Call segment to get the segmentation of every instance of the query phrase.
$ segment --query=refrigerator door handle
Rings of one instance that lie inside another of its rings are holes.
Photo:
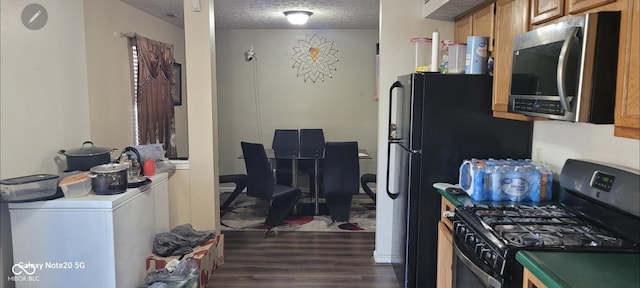
[[[391,199],[395,199],[397,198],[399,194],[397,193],[392,193],[390,187],[390,168],[391,144],[395,144],[399,146],[406,152],[409,154],[420,154],[421,152],[420,150],[416,150],[410,149],[398,142],[393,141],[389,141],[391,142],[388,142],[387,161],[386,182],[386,190],[387,194]]]
[[[399,195],[398,193],[391,193],[390,184],[390,163],[391,145],[393,144],[397,144],[397,142],[390,142],[388,143],[387,160],[386,179],[386,192],[388,196],[392,199],[396,199]]]
[[[400,143],[395,142],[391,142],[397,144],[402,148],[402,149],[411,154],[420,154],[421,152],[422,151],[418,150],[411,149]]]
[[[397,137],[396,133],[396,129],[395,124],[392,124],[392,120],[391,117],[393,104],[392,106],[393,95],[393,91],[394,89],[402,87],[401,82],[399,81],[395,81],[390,88],[389,93],[389,110],[388,117],[389,115],[388,124],[388,132],[387,136],[389,141],[394,141],[401,140]]]
[[[395,81],[391,86],[389,90],[389,96],[388,129],[388,135],[387,133],[388,141],[387,161],[386,182],[386,192],[388,196],[392,199],[396,199],[399,195],[396,193],[391,193],[390,188],[389,182],[390,176],[390,166],[391,144],[398,144],[402,140],[397,137],[395,124],[392,124],[392,119],[391,119],[393,108],[393,91],[397,88],[403,87],[402,86],[400,81]]]

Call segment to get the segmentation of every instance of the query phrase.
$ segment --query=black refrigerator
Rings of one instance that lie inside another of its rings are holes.
[[[400,287],[423,288],[436,287],[437,263],[437,224],[440,218],[440,196],[432,185],[437,182],[458,183],[459,168],[463,160],[473,158],[517,159],[530,158],[533,124],[529,122],[496,118],[492,117],[492,78],[487,75],[446,75],[435,73],[416,73],[399,77],[390,89],[389,128],[388,134],[387,195],[393,200],[392,243],[391,259]]]

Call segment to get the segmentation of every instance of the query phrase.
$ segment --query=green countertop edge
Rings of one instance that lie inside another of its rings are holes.
[[[519,251],[516,255],[516,260],[520,263],[541,281],[545,285],[550,288],[589,288],[612,287],[640,287],[640,253],[621,253],[573,252],[563,252]]]
[[[462,205],[466,204],[471,203],[472,199],[466,194],[458,195],[453,195],[449,193],[444,190],[446,186],[454,186],[453,184],[443,183],[435,183],[433,186],[440,195],[444,197],[456,207]]]
[[[436,183],[432,185],[440,195],[444,197],[455,206],[459,206],[463,205],[465,206],[478,204],[491,205],[503,206],[521,204],[519,203],[530,205],[542,205],[547,204],[553,202],[541,202],[521,201],[517,202],[509,201],[502,201],[480,200],[475,200],[465,193],[464,194],[454,195],[447,192],[444,190],[448,187],[451,187],[456,185],[445,183]]]
[[[459,206],[463,204],[457,199],[458,198],[454,195],[452,195],[443,190],[439,189],[437,189],[438,192],[450,202],[455,206]]]
[[[527,256],[525,252],[517,252],[516,255],[516,260],[525,268],[531,272],[535,276],[544,284],[549,288],[563,288],[570,287],[569,284],[565,283],[562,281],[551,276],[551,271],[548,271],[532,259]]]

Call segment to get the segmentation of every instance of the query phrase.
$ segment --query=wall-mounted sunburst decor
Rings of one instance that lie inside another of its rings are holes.
[[[321,37],[315,34],[311,37],[307,36],[305,40],[298,40],[298,46],[293,48],[294,53],[291,57],[294,62],[292,67],[297,70],[297,77],[304,76],[304,81],[310,80],[314,83],[319,79],[324,82],[326,76],[327,77],[332,78],[331,70],[338,70],[334,64],[339,61],[335,54],[339,51],[333,48],[334,41],[327,41],[325,37]]]

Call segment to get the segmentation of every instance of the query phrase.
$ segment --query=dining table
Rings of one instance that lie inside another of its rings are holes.
[[[298,188],[297,178],[298,170],[298,160],[313,160],[314,162],[315,193],[314,198],[314,215],[320,215],[319,194],[320,194],[319,181],[320,162],[324,157],[324,150],[304,150],[276,151],[270,148],[264,148],[268,159],[273,160],[290,159],[292,162],[292,187]],[[373,159],[366,149],[359,148],[358,155],[359,159]],[[274,172],[274,178],[275,176],[275,161],[270,161]]]

